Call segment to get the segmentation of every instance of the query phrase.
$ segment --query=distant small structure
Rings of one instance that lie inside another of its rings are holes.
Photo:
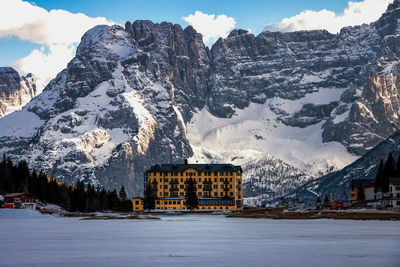
[[[353,206],[354,205],[363,205],[376,199],[374,189],[375,191],[375,183],[374,179],[353,179],[350,183],[350,200]]]
[[[139,197],[136,197],[132,199],[133,207],[133,211],[142,211],[144,210],[143,203],[143,198]]]
[[[400,177],[390,177],[389,180],[390,181],[389,186],[389,194],[390,192],[389,205],[390,205],[394,208],[400,208]]]
[[[11,194],[6,194],[4,197],[4,208],[11,209],[31,209],[35,210],[37,206],[38,199],[39,198],[35,196],[27,193],[9,193]]]

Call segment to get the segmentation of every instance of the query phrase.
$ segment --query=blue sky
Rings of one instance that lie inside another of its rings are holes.
[[[58,66],[52,69],[63,67],[67,62],[57,63],[63,60],[61,53],[66,53],[65,61],[72,57],[79,38],[72,34],[64,39],[51,31],[51,24],[59,24],[60,31],[74,31],[80,35],[95,24],[104,22],[124,24],[128,20],[147,19],[157,22],[167,21],[180,24],[185,27],[190,23],[202,34],[209,46],[220,36],[224,37],[233,27],[251,30],[254,34],[258,34],[268,25],[267,30],[273,30],[290,31],[295,30],[325,28],[332,32],[338,31],[338,27],[374,21],[385,9],[390,0],[357,0],[352,3],[347,0],[291,0],[279,1],[273,0],[223,1],[213,0],[191,1],[170,0],[166,1],[154,0],[150,1],[102,0],[91,1],[75,0],[38,0],[25,3],[20,0],[0,0],[0,66],[11,65],[17,68],[23,75],[30,67],[35,74],[36,65],[31,62],[37,60],[37,66],[49,59],[50,55],[57,59],[50,59]],[[7,27],[8,22],[16,17],[20,17],[27,23],[15,26],[17,22]],[[86,17],[82,18],[81,27],[75,21],[74,17],[78,13],[84,13]],[[51,16],[49,10],[63,10],[63,14]],[[216,14],[215,21],[220,21],[214,25],[212,19],[205,16]],[[44,22],[39,21],[41,16],[45,17]],[[213,32],[206,33],[210,28],[214,28]],[[218,15],[226,15],[218,20]],[[191,14],[192,18],[183,20]],[[39,33],[42,26],[46,29]],[[37,14],[37,18],[28,18]],[[19,9],[26,10],[20,13]]]

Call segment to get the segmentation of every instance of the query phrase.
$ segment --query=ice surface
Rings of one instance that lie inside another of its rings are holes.
[[[11,266],[224,266],[399,266],[400,222],[394,221],[311,220],[281,220],[259,219],[227,218],[218,215],[162,216],[160,221],[138,220],[83,221],[76,218],[60,218],[48,216],[4,219],[4,210],[0,210],[0,265]]]

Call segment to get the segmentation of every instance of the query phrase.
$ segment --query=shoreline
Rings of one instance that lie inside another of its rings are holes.
[[[356,220],[391,220],[400,221],[400,212],[393,210],[323,210],[299,211],[290,211],[279,209],[269,209],[251,208],[242,212],[233,213],[226,216],[230,218],[234,218],[275,219],[305,220],[324,219],[333,219]]]

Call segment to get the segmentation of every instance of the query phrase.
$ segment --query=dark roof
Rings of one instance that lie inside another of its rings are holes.
[[[374,186],[375,182],[375,180],[373,179],[353,179],[350,184],[350,186],[355,186],[353,187],[357,188],[361,185],[363,187],[369,187]]]
[[[241,167],[230,164],[156,164],[146,171],[149,172],[181,172],[191,168],[195,169],[197,171],[209,171],[213,172],[218,171],[216,172],[225,171],[234,171],[232,172],[242,171]]]
[[[400,177],[392,177],[388,178],[390,179],[390,184],[395,185],[400,185]]]
[[[10,193],[8,194],[7,194],[3,197],[8,198],[18,197],[24,195],[34,198],[38,199],[39,198],[31,194],[27,193]]]

